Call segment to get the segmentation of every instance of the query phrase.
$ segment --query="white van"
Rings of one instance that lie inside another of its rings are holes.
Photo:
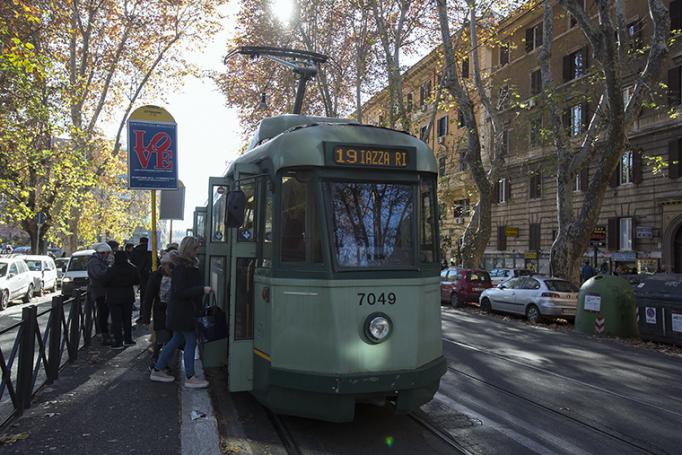
[[[50,256],[34,255],[27,255],[22,257],[33,277],[34,291],[36,294],[41,295],[47,290],[54,292],[56,291],[57,283],[57,269],[54,261]]]
[[[74,252],[70,259],[65,272],[62,278],[62,295],[66,297],[71,297],[76,289],[83,287],[87,287],[88,281],[87,265],[90,258],[96,251],[92,249]]]

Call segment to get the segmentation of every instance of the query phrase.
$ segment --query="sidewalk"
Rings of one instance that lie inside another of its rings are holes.
[[[31,407],[0,434],[0,441],[12,435],[20,436],[16,442],[0,444],[2,454],[58,454],[64,453],[89,455],[126,454],[219,454],[217,428],[207,389],[187,389],[182,386],[184,375],[179,359],[171,365],[177,379],[174,383],[150,382],[148,365],[151,354],[147,351],[149,332],[137,327],[135,333],[137,344],[122,350],[113,350],[94,341],[93,346],[80,352],[78,361],[65,367],[54,384],[44,387],[37,395]],[[196,360],[197,374],[203,375],[200,361]],[[198,411],[201,416],[192,421],[193,411]]]

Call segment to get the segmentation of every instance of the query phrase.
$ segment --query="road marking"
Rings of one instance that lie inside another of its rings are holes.
[[[455,345],[499,358],[529,368],[569,381],[588,387],[601,392],[653,408],[657,410],[661,410],[678,417],[682,417],[682,413],[662,407],[661,406],[644,401],[614,392],[609,390],[574,378],[569,377],[547,370],[546,368],[538,367],[521,362],[503,355],[498,354],[489,350],[484,350],[471,345],[443,337],[443,340]]]

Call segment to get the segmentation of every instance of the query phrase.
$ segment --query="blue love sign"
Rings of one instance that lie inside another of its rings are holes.
[[[129,188],[149,190],[154,189],[176,189],[178,184],[177,125],[166,111],[155,106],[146,106],[136,110],[131,116],[128,122],[128,158]]]

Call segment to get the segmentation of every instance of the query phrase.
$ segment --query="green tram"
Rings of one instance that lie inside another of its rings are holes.
[[[229,391],[249,391],[268,408],[278,413],[339,422],[353,420],[356,402],[367,402],[394,406],[397,413],[406,413],[431,400],[447,367],[442,353],[436,187],[437,168],[433,154],[425,144],[407,133],[338,119],[285,115],[262,120],[246,153],[233,163],[224,177],[209,178],[209,205],[195,209],[194,234],[204,239],[200,254],[207,283],[216,289],[217,301],[229,318],[229,339],[205,344],[201,353],[205,366],[228,366]]]

